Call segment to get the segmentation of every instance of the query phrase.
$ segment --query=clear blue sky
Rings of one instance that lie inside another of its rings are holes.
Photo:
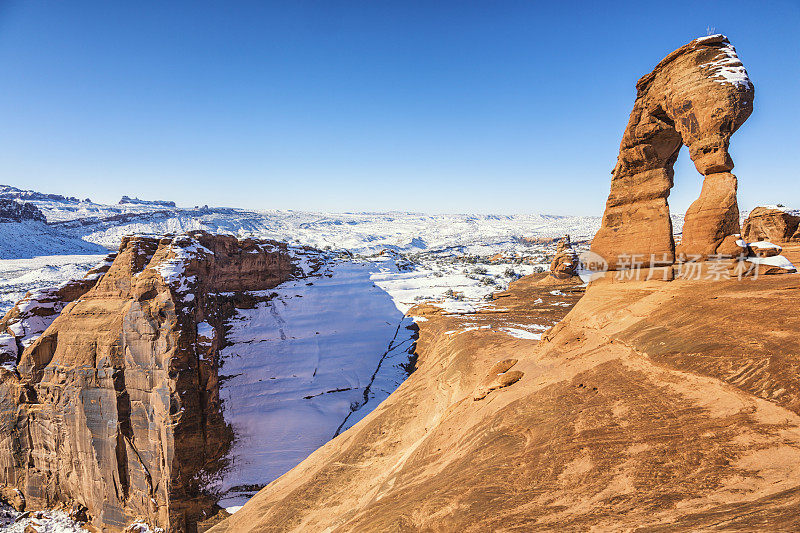
[[[620,139],[635,97],[635,82],[669,52],[712,28],[730,37],[756,86],[755,112],[731,142],[742,207],[781,202],[800,207],[800,134],[800,1],[551,2],[309,1],[261,2],[51,2],[3,0],[0,4],[0,161],[0,183],[114,202],[123,194],[175,200],[179,205],[209,204],[271,209],[524,213],[602,214]],[[670,201],[675,210],[684,210],[699,192],[700,179],[684,151],[676,168],[676,186]]]

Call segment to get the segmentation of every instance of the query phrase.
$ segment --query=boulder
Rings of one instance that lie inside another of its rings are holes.
[[[477,388],[473,396],[473,401],[478,401],[483,399],[492,391],[509,386],[517,382],[523,377],[524,373],[520,371],[509,371],[518,361],[517,359],[507,359],[498,362],[493,366]]]
[[[749,251],[746,243],[742,240],[740,235],[728,235],[717,248],[716,253],[722,258],[738,258],[743,257],[749,254]]]
[[[10,505],[16,510],[21,512],[25,510],[26,502],[23,494],[18,489],[4,485],[0,485],[0,499]]]
[[[775,275],[797,273],[796,267],[783,256],[774,256],[768,259],[772,259],[775,261],[764,261],[759,258],[751,258],[737,263],[732,270],[732,276],[741,278],[744,277],[751,277],[755,278],[766,275]]]
[[[749,247],[752,252],[752,255],[763,258],[776,256],[780,255],[782,251],[782,247],[767,241],[758,241],[760,242],[749,243]]]
[[[622,139],[601,228],[593,239],[592,251],[604,257],[613,271],[622,257],[658,258],[659,262],[674,262],[676,251],[667,199],[673,184],[673,166],[681,146],[686,145],[696,168],[705,177],[701,195],[687,211],[680,252],[694,257],[714,254],[727,237],[739,233],[736,177],[730,173],[733,163],[728,151],[730,137],[752,113],[754,89],[735,50],[725,36],[716,35],[696,39],[671,53],[637,83],[637,98]]]
[[[742,236],[747,241],[767,241],[778,243],[800,242],[800,217],[775,207],[756,207],[749,214],[742,226]]]

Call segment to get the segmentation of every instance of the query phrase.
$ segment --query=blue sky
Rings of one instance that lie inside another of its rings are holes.
[[[621,135],[635,98],[635,82],[669,52],[712,28],[730,37],[756,86],[755,112],[731,141],[742,209],[777,201],[800,208],[800,135],[800,5],[799,1],[607,2],[327,2],[47,2],[0,2],[0,64],[2,68],[0,107],[0,183],[116,203],[122,194],[175,200],[179,205],[225,205],[261,209],[590,214],[602,214]],[[674,210],[684,210],[699,193],[701,181],[684,150],[679,159],[671,202]]]

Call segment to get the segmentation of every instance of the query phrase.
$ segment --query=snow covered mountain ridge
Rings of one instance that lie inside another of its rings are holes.
[[[290,241],[321,248],[345,249],[357,254],[375,253],[385,249],[410,252],[455,249],[463,253],[480,253],[499,246],[515,250],[521,237],[555,238],[569,232],[576,240],[589,239],[599,225],[599,217],[564,216],[537,214],[503,215],[449,214],[434,215],[406,212],[372,213],[320,213],[282,210],[260,211],[205,206],[189,208],[173,207],[172,202],[132,200],[115,205],[106,205],[64,196],[24,190],[9,186],[0,186],[0,197],[25,201],[34,205],[45,215],[50,231],[61,233],[65,241],[77,239],[113,250],[117,248],[123,235],[178,233],[195,230],[249,237]],[[54,249],[52,253],[81,253],[65,244],[64,249]],[[1,258],[22,257],[0,250]]]

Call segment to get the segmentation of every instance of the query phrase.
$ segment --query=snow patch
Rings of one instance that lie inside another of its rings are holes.
[[[521,339],[530,340],[541,340],[542,334],[538,333],[531,332],[524,329],[514,328],[508,327],[500,328],[503,332],[513,337]]]
[[[773,266],[782,268],[790,272],[796,272],[797,270],[794,264],[789,261],[784,255],[776,255],[769,257],[747,257],[746,261],[756,264]]]
[[[414,333],[413,320],[399,311],[391,297],[372,282],[371,275],[384,265],[366,262],[332,261],[313,277],[286,282],[263,294],[272,297],[250,309],[242,309],[227,323],[226,347],[221,350],[221,393],[224,417],[232,426],[236,436],[229,458],[229,470],[211,486],[223,494],[220,506],[227,507],[241,505],[260,487],[272,481],[293,467],[339,432],[345,430],[366,415],[404,380]],[[200,325],[197,335],[212,335],[206,325]]]
[[[702,65],[707,68],[709,77],[713,78],[719,83],[736,85],[747,90],[752,88],[752,83],[749,78],[746,70],[739,58],[732,44],[726,43],[720,49],[724,56],[714,61]]]
[[[782,247],[776,244],[772,243],[768,241],[756,241],[758,242],[749,243],[750,248],[765,249],[775,249],[782,250]]]
[[[26,533],[31,530],[41,533],[85,533],[85,531],[78,522],[73,521],[67,514],[61,511],[50,510],[46,511],[33,512],[28,516],[22,519],[22,513],[16,511],[12,508],[4,504],[0,504],[0,530],[6,533]]]
[[[216,332],[215,328],[205,321],[204,321],[197,324],[197,332],[198,344],[206,346],[210,346],[213,342],[216,336]]]

